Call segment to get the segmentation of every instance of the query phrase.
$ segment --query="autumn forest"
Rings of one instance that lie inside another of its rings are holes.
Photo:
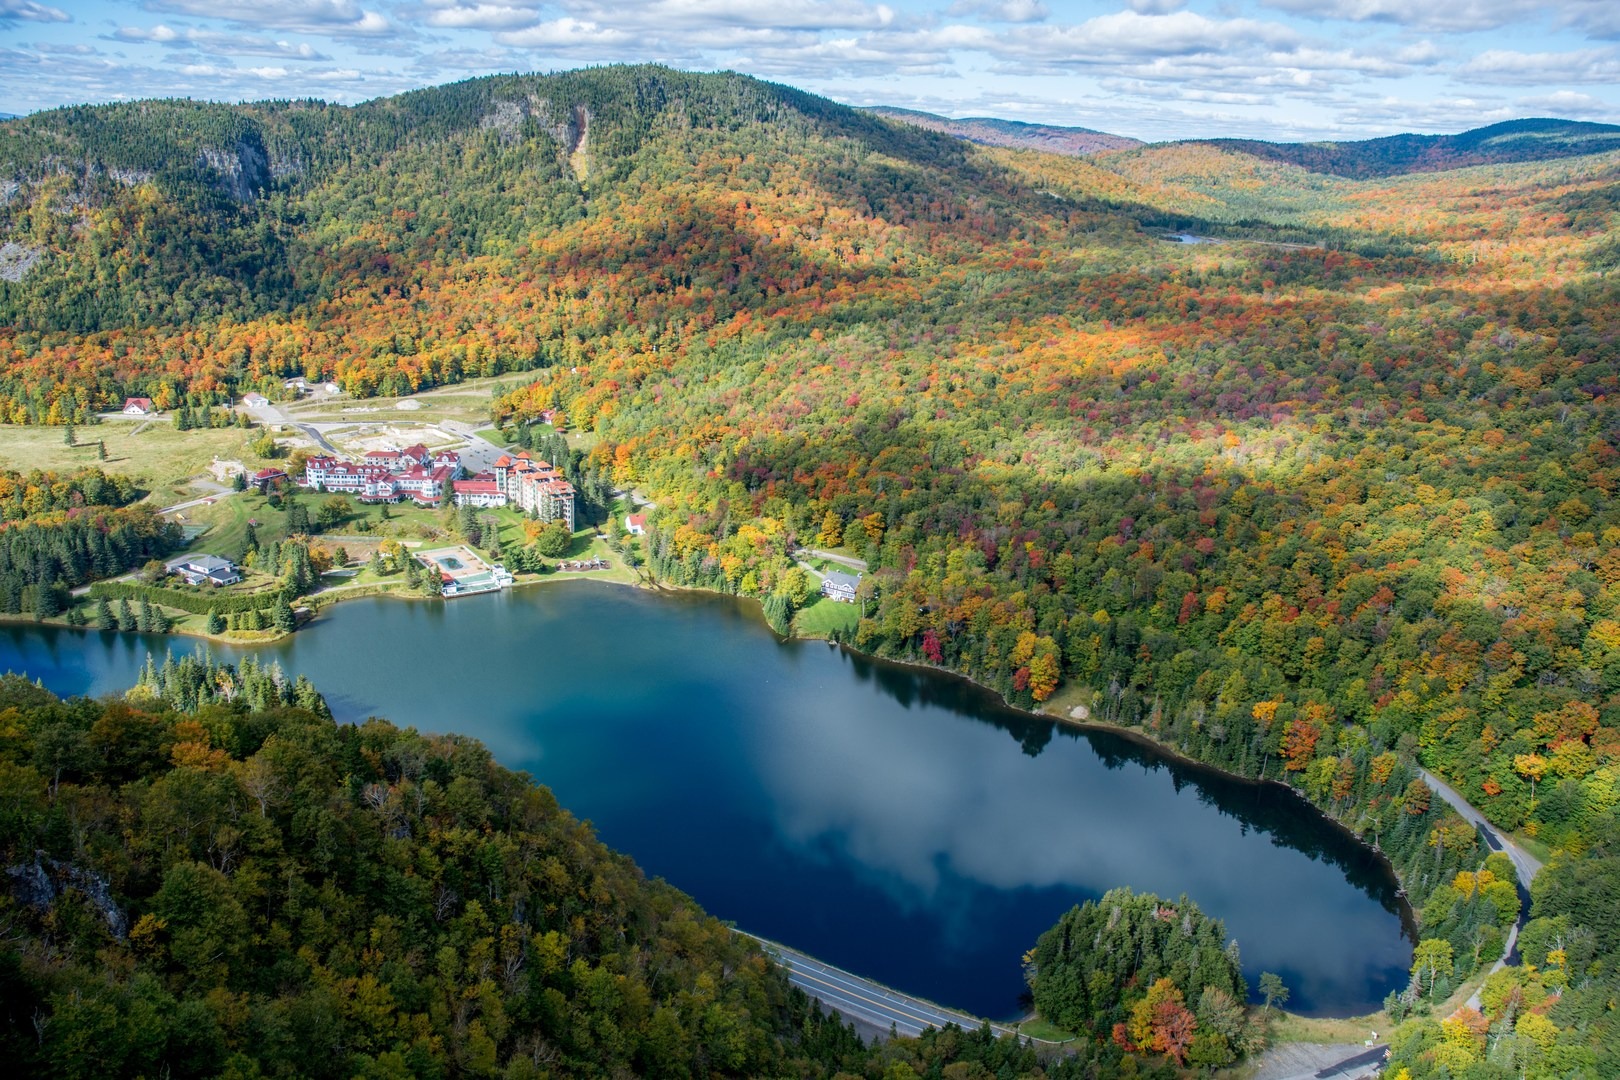
[[[979,146],[741,76],[626,68],[474,80],[346,108],[301,100],[230,106],[171,101],[62,109],[0,124],[0,238],[13,269],[0,280],[0,421],[75,424],[138,394],[164,408],[213,406],[296,375],[335,380],[352,396],[401,395],[481,375],[532,373],[494,403],[494,424],[590,433],[593,442],[572,466],[582,487],[634,489],[656,502],[642,546],[655,579],[758,598],[781,631],[806,596],[793,551],[834,548],[868,565],[845,645],[970,675],[1024,708],[1079,709],[1233,773],[1287,782],[1370,843],[1386,845],[1431,939],[1447,941],[1447,981],[1488,963],[1516,913],[1472,828],[1409,788],[1419,764],[1443,776],[1497,824],[1543,846],[1553,860],[1533,894],[1535,962],[1498,983],[1461,1027],[1409,1007],[1435,988],[1416,968],[1396,1064],[1411,1076],[1612,1076],[1620,942],[1599,914],[1620,899],[1620,591],[1620,152],[1575,124],[1536,129],[1557,151],[1491,150],[1524,128],[1456,143],[1454,160],[1350,143],[1314,153],[1197,142],[1130,147],[1083,157]],[[113,492],[88,500],[129,536],[152,527]],[[407,737],[365,731],[338,739],[351,756]],[[781,987],[754,974],[748,992],[785,1016]],[[487,784],[486,764],[452,770]]]

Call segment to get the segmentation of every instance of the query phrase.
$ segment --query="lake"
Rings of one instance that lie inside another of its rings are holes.
[[[1240,781],[1170,759],[1115,733],[1084,731],[1024,715],[964,680],[858,657],[820,642],[779,642],[751,604],[704,594],[660,594],[588,582],[567,582],[443,602],[375,599],[344,602],[291,638],[255,652],[313,680],[342,721],[376,715],[425,730],[466,733],[484,741],[502,764],[529,772],[613,846],[688,893],[716,917],[919,996],[999,1020],[1020,1013],[1021,955],[1065,909],[1119,885],[1193,899],[1239,940],[1251,986],[1262,969],[1281,973],[1293,992],[1290,1007],[1312,1015],[1349,1015],[1369,1011],[1405,982],[1412,946],[1394,878],[1377,858],[1287,790]],[[106,694],[129,687],[147,654],[198,649],[195,640],[0,624],[0,670],[26,671],[60,694]]]

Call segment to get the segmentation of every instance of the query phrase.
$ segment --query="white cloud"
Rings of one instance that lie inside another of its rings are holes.
[[[174,48],[195,49],[221,55],[259,55],[303,61],[323,61],[331,59],[306,42],[295,43],[190,27],[176,28],[160,24],[153,27],[120,27],[110,36],[114,40],[127,43],[152,43]]]
[[[629,29],[681,30],[724,26],[821,31],[882,29],[897,24],[897,11],[883,4],[870,5],[859,0],[621,0],[612,3],[601,0],[566,0],[562,5],[573,15],[603,24],[617,24]]]
[[[1133,11],[1143,14],[1166,14],[1180,10],[1185,7],[1186,0],[1126,0],[1127,4]]]
[[[1516,99],[1515,103],[1520,109],[1540,115],[1564,118],[1610,120],[1620,114],[1620,109],[1587,94],[1568,90],[1560,90],[1546,95]]]
[[[1510,23],[1540,16],[1549,6],[1539,0],[1445,0],[1439,3],[1409,0],[1261,0],[1265,6],[1307,17],[1327,20],[1378,21],[1426,29],[1460,31],[1473,31],[1495,29]]]
[[[1437,63],[1444,55],[1443,51],[1427,38],[1399,49],[1394,55],[1394,59],[1400,63],[1421,66]]]
[[[984,50],[1001,59],[1032,59],[1055,64],[1097,64],[1143,57],[1181,56],[1249,50],[1259,46],[1289,48],[1299,44],[1299,33],[1284,25],[1239,18],[1218,20],[1184,10],[1164,15],[1145,15],[1127,11],[1098,17],[1076,25],[1022,28],[982,40]]]
[[[1457,77],[1464,81],[1496,85],[1553,85],[1561,83],[1593,83],[1612,84],[1620,82],[1620,51],[1605,48],[1560,52],[1525,53],[1509,50],[1488,50],[1475,56],[1458,70]]]
[[[496,0],[492,2],[465,2],[461,0],[426,0],[421,20],[430,26],[443,29],[460,29],[509,30],[532,25],[538,20],[540,0]]]
[[[143,0],[146,10],[204,18],[223,19],[237,25],[284,29],[341,36],[375,36],[393,33],[393,26],[379,13],[363,9],[351,0],[255,0],[250,4],[233,4],[223,11],[219,0]]]
[[[70,16],[62,10],[29,0],[0,0],[0,23],[23,21],[46,23],[72,21]]]
[[[990,22],[1023,23],[1042,22],[1050,16],[1050,9],[1040,0],[957,0],[945,13],[952,17],[976,17]]]
[[[498,33],[495,39],[502,44],[514,47],[563,51],[587,49],[604,49],[610,53],[635,47],[643,38],[626,30],[603,26],[594,22],[565,17],[544,22],[518,31]]]

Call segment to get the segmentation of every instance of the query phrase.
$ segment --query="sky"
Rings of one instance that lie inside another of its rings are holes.
[[[891,105],[955,116],[983,116],[1085,127],[1151,140],[1228,136],[1291,140],[1367,138],[1402,132],[1444,133],[1528,115],[1620,122],[1620,0],[716,0],[63,0],[0,0],[0,112],[25,113],[66,104],[167,96],[227,101],[310,97],[348,103],[495,72],[542,72],[621,62],[659,62],[690,70],[733,70],[798,87],[853,105]]]

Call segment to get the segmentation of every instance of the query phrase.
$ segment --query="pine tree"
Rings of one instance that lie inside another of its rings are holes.
[[[108,455],[104,440],[100,440],[98,443],[98,459],[105,462],[108,458]]]
[[[209,635],[217,635],[223,633],[225,629],[225,620],[216,608],[211,608],[208,615],[208,619],[206,628]]]
[[[284,597],[278,601],[273,610],[272,617],[275,628],[284,633],[291,633],[296,627],[296,620],[292,608]]]
[[[119,630],[125,632],[135,631],[138,627],[138,621],[127,598],[120,598],[117,620]]]
[[[65,445],[72,447],[77,445],[76,438],[76,433],[74,425],[71,421],[65,425],[64,434],[64,441]]]
[[[100,630],[118,630],[118,623],[105,597],[97,597],[93,616],[95,624]]]
[[[144,633],[154,632],[154,611],[148,599],[141,599],[136,625],[137,630]]]

